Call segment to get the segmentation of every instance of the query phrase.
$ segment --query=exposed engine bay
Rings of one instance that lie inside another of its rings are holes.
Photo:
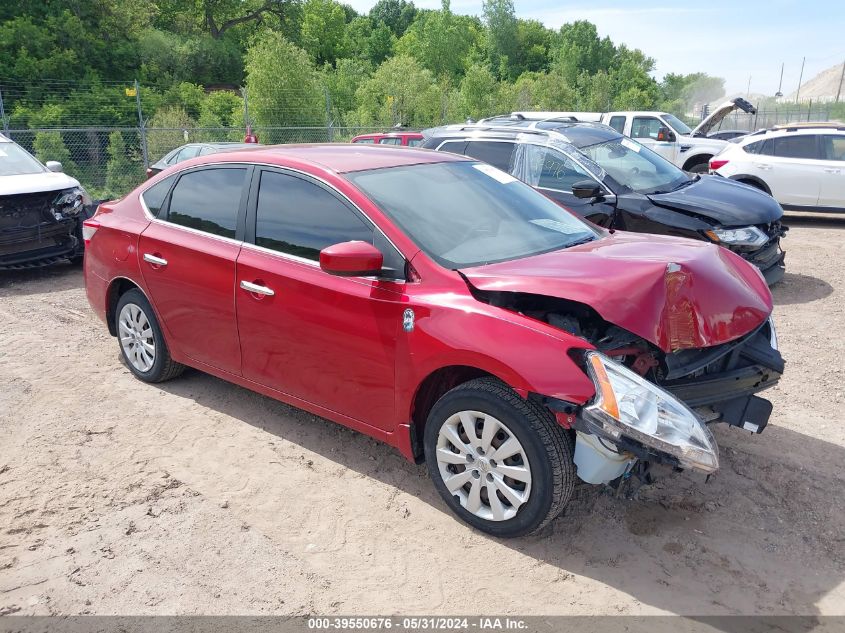
[[[755,433],[763,432],[772,410],[772,403],[754,394],[775,384],[784,370],[784,362],[778,350],[775,330],[769,319],[750,332],[732,341],[711,347],[687,349],[665,352],[645,339],[605,320],[594,310],[585,304],[564,299],[514,292],[480,291],[474,288],[476,299],[545,322],[591,343],[602,354],[673,395],[696,413],[703,423],[723,422]],[[612,445],[600,439],[591,449],[604,454],[604,458],[612,460],[624,450],[642,460],[649,460],[680,466],[678,460],[641,441],[621,435],[612,439]],[[580,428],[577,422],[573,427],[580,432],[585,431],[584,441],[595,429]]]

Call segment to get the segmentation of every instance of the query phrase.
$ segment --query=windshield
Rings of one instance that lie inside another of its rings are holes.
[[[622,187],[634,192],[645,194],[663,193],[674,190],[692,181],[682,170],[642,145],[626,137],[619,137],[613,140],[580,148],[582,152],[603,168],[612,179]]]
[[[13,142],[2,142],[0,145],[0,176],[9,176],[42,173],[46,170],[39,162],[22,148]]]
[[[461,161],[377,169],[347,174],[348,178],[385,212],[424,252],[444,267],[455,269],[520,258],[560,249],[597,238],[598,234],[585,223],[517,179],[487,164]]]
[[[678,134],[685,135],[689,135],[692,133],[692,129],[690,128],[678,118],[671,114],[663,114],[664,119]]]

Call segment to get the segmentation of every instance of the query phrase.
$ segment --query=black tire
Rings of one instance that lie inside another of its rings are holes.
[[[771,195],[769,191],[759,182],[755,180],[749,179],[737,179],[737,182],[753,187],[767,194]]]
[[[475,528],[497,537],[517,537],[539,531],[562,512],[572,495],[576,475],[573,460],[573,448],[569,433],[557,424],[550,411],[534,401],[525,400],[501,381],[491,378],[479,378],[455,387],[440,398],[429,413],[424,432],[424,443],[426,462],[429,474],[438,492],[453,512]],[[440,429],[450,417],[459,412],[472,410],[494,416],[509,429],[523,447],[529,463],[531,475],[531,489],[529,497],[512,518],[500,521],[479,517],[463,507],[458,499],[449,492],[440,473],[436,452]]]
[[[706,162],[700,162],[692,165],[686,170],[690,173],[695,174],[707,174],[709,171],[709,162],[705,161]]]
[[[180,375],[185,369],[184,365],[172,360],[153,309],[144,294],[139,289],[130,289],[119,298],[115,311],[115,329],[117,333],[118,343],[124,363],[136,377],[145,382],[152,383],[164,382]],[[148,371],[142,371],[136,367],[127,355],[126,351],[121,343],[120,315],[124,307],[131,304],[137,306],[143,313],[149,323],[155,346],[155,354],[153,362]]]

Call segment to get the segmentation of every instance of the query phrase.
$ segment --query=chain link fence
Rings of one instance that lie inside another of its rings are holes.
[[[742,130],[751,132],[772,127],[776,125],[804,122],[826,122],[834,118],[835,110],[835,103],[810,103],[804,104],[790,104],[768,108],[768,107],[761,108],[754,114],[737,111],[730,113],[721,123],[718,129],[725,130]]]
[[[172,150],[187,143],[243,142],[247,130],[242,127],[198,128],[86,127],[67,128],[9,129],[6,135],[43,161],[54,160],[62,163],[64,172],[77,179],[95,200],[111,199],[124,195],[146,179],[146,168],[159,160]],[[330,125],[305,127],[259,127],[251,129],[261,144],[347,142],[359,134],[386,130],[378,126],[360,127],[335,127]]]

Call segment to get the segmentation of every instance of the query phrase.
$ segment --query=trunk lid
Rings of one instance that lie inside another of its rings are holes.
[[[589,305],[606,320],[646,339],[666,352],[714,346],[739,338],[760,325],[772,312],[772,297],[759,272],[739,257],[726,249],[708,243],[672,237],[629,233],[617,231],[613,235],[571,248],[521,259],[460,270],[474,288],[486,291],[514,292],[556,297]]]

